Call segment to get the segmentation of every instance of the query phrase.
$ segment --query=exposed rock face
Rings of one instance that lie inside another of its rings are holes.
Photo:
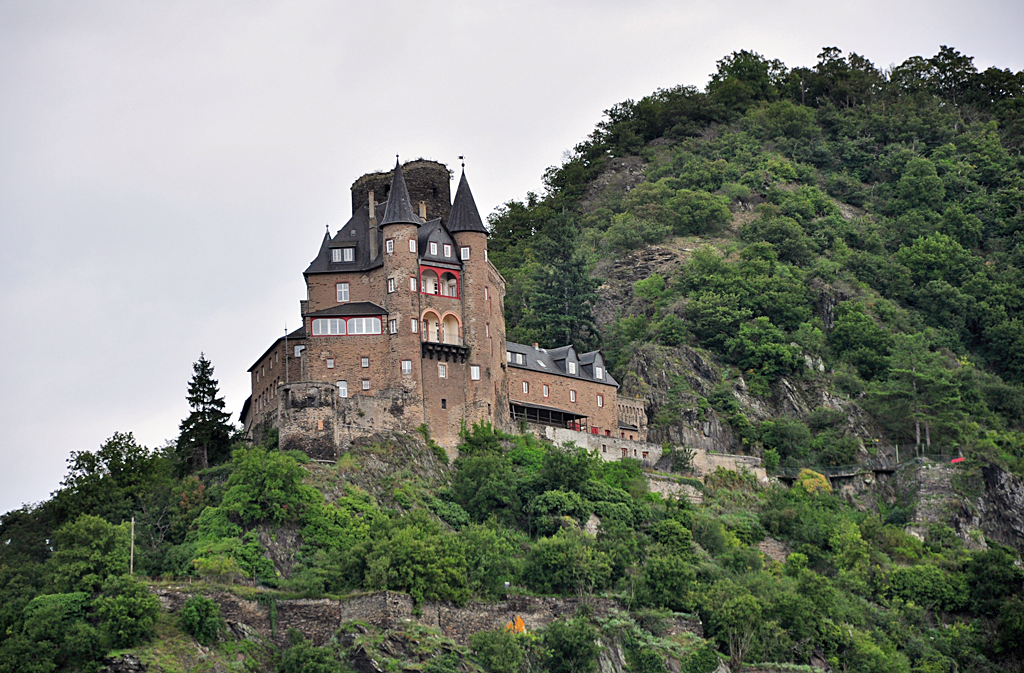
[[[1019,547],[1024,541],[1024,485],[1019,478],[994,465],[982,469],[985,485],[985,495],[980,499],[979,507],[983,521],[983,529],[987,536],[1003,544]]]
[[[581,208],[586,212],[590,212],[596,207],[607,203],[609,198],[627,193],[643,181],[646,164],[640,157],[633,156],[615,158],[609,161],[607,167],[589,186],[585,197],[581,204]]]
[[[136,657],[130,654],[124,654],[119,656],[108,658],[104,660],[105,667],[100,669],[101,673],[143,673],[149,669]]]

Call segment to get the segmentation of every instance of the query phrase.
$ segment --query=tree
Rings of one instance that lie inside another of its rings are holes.
[[[230,457],[230,447],[233,428],[229,422],[230,414],[224,411],[225,401],[219,394],[218,381],[213,378],[214,368],[201,352],[200,359],[192,365],[194,373],[188,387],[187,400],[191,410],[189,416],[181,422],[179,438],[177,444],[177,454],[183,468],[187,466],[205,469],[211,464],[223,462]]]

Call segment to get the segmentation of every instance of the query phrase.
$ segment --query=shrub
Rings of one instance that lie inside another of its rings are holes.
[[[142,582],[126,575],[109,577],[103,584],[103,595],[96,600],[96,610],[102,630],[112,647],[119,648],[131,647],[150,638],[153,634],[160,607],[159,601]]]
[[[824,475],[809,469],[802,469],[799,473],[795,485],[811,495],[815,495],[819,493],[832,493],[832,488],[830,482]]]
[[[185,603],[180,618],[183,630],[194,637],[199,643],[205,646],[211,646],[216,639],[222,624],[219,605],[212,600],[204,596],[194,596]]]
[[[597,670],[597,656],[600,649],[596,643],[597,633],[587,622],[581,619],[557,621],[549,625],[542,636],[548,657],[546,670],[552,673],[590,673]]]
[[[475,659],[487,673],[518,673],[524,660],[524,654],[514,634],[507,630],[491,630],[474,633],[470,637],[470,643]]]

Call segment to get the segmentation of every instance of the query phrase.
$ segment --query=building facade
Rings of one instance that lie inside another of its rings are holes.
[[[507,430],[525,424],[565,427],[613,436],[621,432],[616,383],[608,373],[599,351],[579,355],[571,345],[549,350],[506,342],[504,316],[505,280],[487,257],[488,235],[463,172],[453,202],[450,197],[450,171],[438,162],[422,160],[397,165],[392,172],[363,175],[352,186],[352,218],[332,236],[328,230],[313,261],[304,272],[308,296],[300,302],[302,327],[276,340],[250,369],[253,392],[242,411],[247,434],[254,438],[271,426],[279,429],[282,449],[297,448],[330,460],[348,438],[380,430],[411,431],[424,425],[443,447],[457,446],[460,429],[485,420]]]

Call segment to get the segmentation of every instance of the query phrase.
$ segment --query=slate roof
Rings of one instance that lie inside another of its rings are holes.
[[[467,231],[488,233],[483,223],[463,170],[448,220],[447,225],[448,231],[453,233]]]
[[[602,384],[618,387],[619,385],[609,373],[605,370],[603,379],[595,379],[590,372],[585,371],[582,367],[577,367],[577,374],[568,374],[558,363],[560,359],[564,361],[565,355],[572,346],[566,346],[555,349],[535,349],[531,346],[506,341],[506,350],[515,353],[520,353],[524,355],[524,365],[514,362],[506,362],[509,367],[547,373],[558,376],[591,381]],[[594,351],[584,355],[590,356],[590,363],[594,361],[599,351]],[[562,354],[561,358],[551,357],[555,353]]]
[[[414,212],[399,162],[397,158],[384,216],[380,222],[380,226],[399,223],[422,225],[423,221]]]
[[[371,260],[369,256],[370,246],[369,209],[368,204],[360,207],[333,238],[326,235],[317,256],[305,270],[304,275],[327,273],[366,271],[383,265],[383,237],[378,226],[377,232],[378,244],[378,256]],[[333,248],[348,247],[355,246],[354,262],[333,262],[330,250]],[[379,223],[384,214],[385,204],[376,204],[376,216]]]
[[[251,373],[263,358],[265,358],[280,342],[284,341],[285,337],[280,337],[271,344],[271,345],[254,363],[247,371]],[[287,339],[290,341],[301,341],[306,338],[306,334],[304,326],[295,330],[287,335]]]
[[[418,249],[421,263],[436,264],[440,266],[446,266],[457,269],[462,269],[462,264],[458,257],[459,251],[452,236],[448,232],[439,218],[425,224],[418,232]],[[437,242],[438,252],[435,256],[430,253],[429,242]],[[444,257],[444,243],[451,246],[452,257]]]
[[[368,316],[388,315],[388,313],[386,309],[374,303],[373,302],[349,302],[318,311],[306,314],[311,317]]]

